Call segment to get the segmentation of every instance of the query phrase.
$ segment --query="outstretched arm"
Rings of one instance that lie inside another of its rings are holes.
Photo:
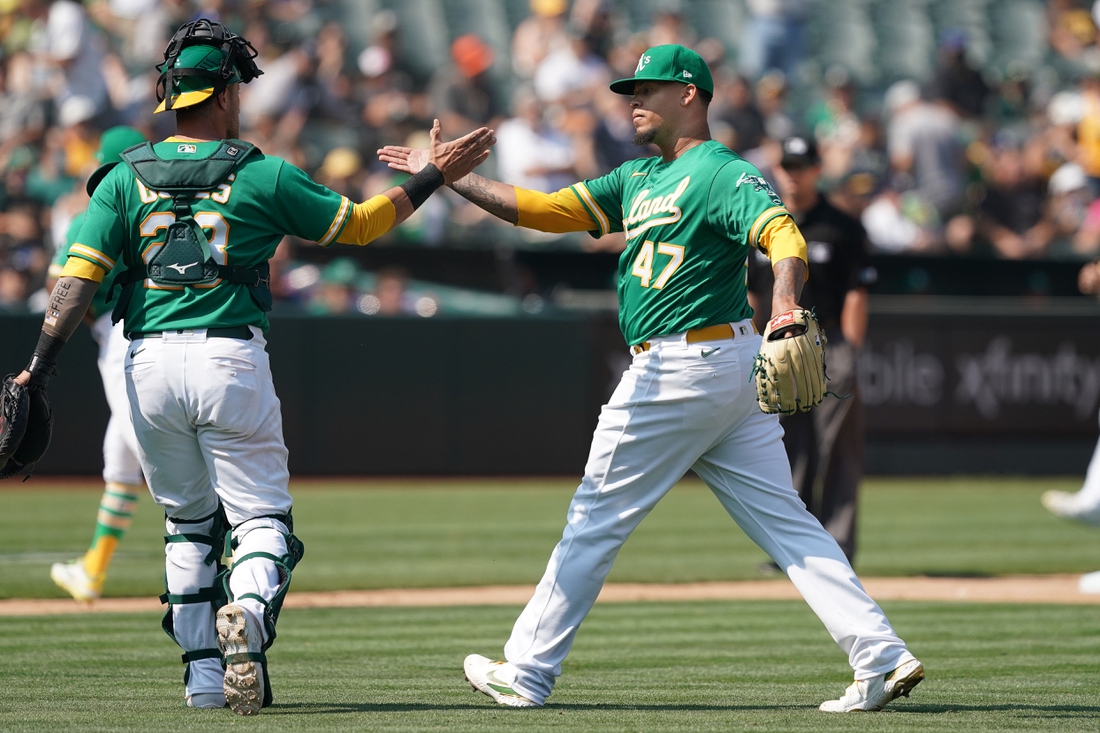
[[[489,179],[475,173],[471,173],[449,184],[452,189],[471,202],[497,217],[512,224],[541,231],[558,233],[602,230],[572,190],[567,188],[551,194],[521,188]],[[388,146],[378,151],[379,158],[393,169],[415,174],[427,163],[427,151],[398,146]]]
[[[473,172],[447,185],[468,200],[497,217],[514,224],[518,223],[518,208],[515,186],[488,179]],[[377,151],[379,159],[387,164],[390,168],[415,175],[421,171],[428,162],[428,150],[398,146],[387,146]]]
[[[490,148],[495,142],[494,130],[480,128],[459,139],[445,143],[440,140],[441,126],[436,119],[430,131],[430,149],[415,151],[422,154],[417,170],[405,169],[414,175],[402,184],[389,189],[367,201],[354,206],[350,218],[337,239],[340,243],[364,245],[406,220],[437,189],[467,175],[488,157]]]
[[[514,186],[506,184],[486,178],[475,173],[472,173],[449,185],[452,189],[471,202],[497,217],[516,225],[519,220],[519,214],[516,190]]]

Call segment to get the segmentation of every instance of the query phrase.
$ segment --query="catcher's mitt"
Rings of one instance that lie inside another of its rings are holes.
[[[29,472],[46,451],[52,435],[52,414],[44,387],[39,385],[22,386],[13,381],[12,374],[4,379],[0,395],[0,480]]]
[[[756,357],[752,374],[755,378],[759,405],[762,412],[769,413],[791,414],[798,410],[807,411],[821,403],[826,393],[826,383],[824,350],[827,340],[813,313],[799,309],[778,315],[768,323],[759,353]],[[790,337],[784,338],[785,333],[793,333]]]

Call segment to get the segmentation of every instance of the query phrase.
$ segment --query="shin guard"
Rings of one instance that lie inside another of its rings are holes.
[[[290,584],[293,570],[304,554],[304,546],[293,533],[293,520],[289,514],[276,517],[260,517],[247,520],[233,528],[229,545],[232,561],[231,567],[224,575],[223,584],[227,602],[236,604],[255,616],[262,624],[264,638],[261,653],[248,655],[252,660],[263,663],[264,685],[263,707],[270,705],[272,697],[266,662],[266,651],[274,642],[276,635],[275,629],[282,603]],[[234,659],[226,658],[225,663],[234,663]]]
[[[195,520],[180,520],[166,517],[166,593],[159,598],[168,608],[162,623],[165,632],[184,650],[183,661],[186,666],[184,678],[187,695],[222,691],[223,665],[215,627],[215,613],[225,602],[225,593],[217,578],[223,569],[221,558],[227,526],[221,507],[215,513]]]

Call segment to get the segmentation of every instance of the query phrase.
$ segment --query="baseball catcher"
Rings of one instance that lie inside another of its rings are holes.
[[[753,369],[756,384],[759,406],[762,412],[773,414],[791,414],[797,411],[807,411],[821,403],[826,393],[824,348],[827,340],[812,312],[800,309],[782,313],[769,321]]]
[[[181,27],[166,48],[157,95],[161,111],[176,114],[176,134],[166,140],[128,147],[90,179],[90,205],[53,291],[38,346],[28,369],[11,380],[28,391],[13,391],[4,419],[23,439],[4,441],[5,461],[29,466],[45,446],[38,423],[48,424],[48,408],[37,398],[60,351],[100,291],[102,282],[121,263],[108,294],[118,298],[112,318],[122,324],[131,345],[123,361],[127,402],[146,482],[155,501],[165,510],[165,631],[183,649],[185,704],[190,708],[229,708],[241,715],[253,715],[273,702],[266,655],[275,639],[278,614],[304,546],[294,534],[287,454],[265,341],[271,300],[268,262],[287,234],[327,246],[337,243],[366,245],[409,217],[436,189],[465,176],[488,156],[494,132],[485,127],[455,141],[441,142],[438,121],[430,133],[432,161],[422,173],[359,204],[311,180],[303,170],[240,139],[240,86],[260,75],[253,46],[220,24],[202,17]],[[233,554],[233,566],[222,571],[223,546]]]

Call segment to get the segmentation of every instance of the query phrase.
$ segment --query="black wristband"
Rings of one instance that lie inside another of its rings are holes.
[[[48,334],[43,331],[26,370],[31,374],[31,382],[43,386],[48,382],[50,376],[56,374],[56,360],[65,344],[65,341],[58,337]]]
[[[443,174],[434,164],[428,163],[422,170],[405,181],[400,187],[404,190],[411,202],[414,210],[424,203],[434,191],[443,186],[445,182]]]

